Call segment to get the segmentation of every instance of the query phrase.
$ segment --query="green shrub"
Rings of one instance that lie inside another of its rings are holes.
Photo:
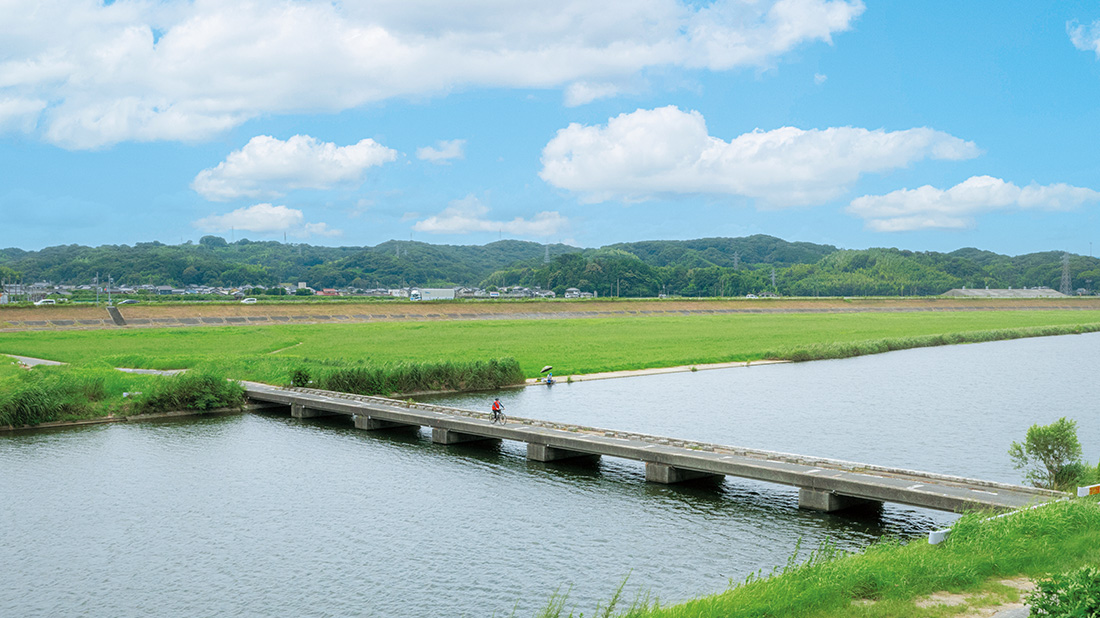
[[[307,369],[297,368],[291,374],[290,382],[292,386],[300,388],[308,386],[312,380],[310,374]]]
[[[155,382],[151,390],[137,400],[137,409],[143,413],[151,413],[189,410],[202,412],[220,408],[241,407],[244,402],[244,388],[238,383],[227,380],[222,376],[210,373],[197,373],[187,372],[176,376],[164,377]]]
[[[1050,577],[1038,581],[1036,590],[1028,595],[1028,602],[1031,607],[1031,616],[1048,616],[1052,618],[1084,618],[1100,616],[1100,568],[1093,566],[1085,566],[1075,571]]]
[[[1087,475],[1087,468],[1081,461],[1082,450],[1076,434],[1076,422],[1063,417],[1047,426],[1035,425],[1029,428],[1024,443],[1013,442],[1010,447],[1009,454],[1016,468],[1025,471],[1025,478],[1037,487],[1066,490],[1075,486],[1079,479]]]

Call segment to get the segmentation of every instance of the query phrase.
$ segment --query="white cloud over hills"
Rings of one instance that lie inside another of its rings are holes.
[[[602,126],[571,125],[558,131],[543,150],[540,177],[551,185],[581,194],[585,201],[598,202],[614,199],[640,200],[661,194],[715,194],[754,198],[771,207],[816,205],[841,195],[863,174],[897,169],[924,159],[960,160],[976,157],[980,152],[975,144],[927,127],[893,131],[845,127],[806,130],[790,127],[747,133],[728,141],[709,135],[703,115],[696,111],[686,112],[672,106],[621,114]]]
[[[484,232],[503,232],[513,236],[530,237],[547,237],[560,233],[568,224],[568,220],[556,211],[545,211],[536,214],[533,219],[515,218],[509,221],[496,221],[488,219],[489,208],[483,204],[474,196],[470,195],[462,199],[452,201],[442,212],[415,223],[413,229],[417,231],[435,234],[462,234]]]
[[[699,7],[673,0],[541,1],[486,0],[464,4],[461,10],[441,10],[439,3],[420,0],[343,3],[273,0],[228,3],[211,0],[181,1],[8,0],[0,26],[0,129],[41,131],[46,140],[70,149],[97,148],[124,141],[202,140],[264,114],[339,111],[395,97],[433,96],[458,87],[519,88],[569,88],[568,102],[578,104],[613,94],[615,83],[651,68],[676,67],[717,71],[746,66],[766,66],[802,43],[831,41],[832,35],[849,29],[865,7],[859,0],[785,0],[752,2],[721,0]]]
[[[202,170],[191,184],[192,189],[209,200],[228,200],[243,197],[275,197],[294,189],[329,189],[342,184],[356,184],[361,183],[367,169],[395,160],[399,153],[367,138],[355,144],[341,147],[329,142],[321,142],[310,136],[296,135],[284,141],[270,136],[255,136],[240,150],[232,152],[225,160],[213,168]]]
[[[1032,184],[1022,188],[1012,183],[991,176],[974,176],[946,190],[927,185],[914,189],[903,189],[879,196],[864,196],[853,200],[847,210],[851,214],[864,219],[869,230],[891,232],[931,229],[957,229],[973,227],[976,215],[1010,209],[1069,210],[1086,203],[1100,202],[1100,192],[1091,189],[1061,184],[1042,185]]]
[[[342,235],[342,231],[329,228],[326,223],[306,223],[303,211],[296,209],[264,203],[238,209],[223,215],[212,215],[193,222],[194,227],[204,232],[217,233],[233,230],[249,231],[267,235],[287,232],[296,237],[323,236],[330,237]]]

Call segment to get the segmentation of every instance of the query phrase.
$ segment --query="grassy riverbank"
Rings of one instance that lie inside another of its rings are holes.
[[[70,422],[104,418],[178,411],[206,412],[214,409],[239,407],[244,403],[243,388],[215,374],[195,373],[171,377],[128,374],[106,367],[40,366],[30,370],[6,362],[0,364],[0,426],[30,426],[51,422]]]
[[[1100,330],[1100,311],[1028,311],[796,314],[735,314],[576,319],[403,322],[72,331],[27,331],[0,334],[0,352],[51,359],[82,365],[102,365],[159,369],[199,368],[243,379],[285,383],[294,369],[303,368],[312,373],[334,367],[373,367],[406,363],[470,362],[501,357],[516,358],[524,375],[534,377],[545,364],[553,364],[557,375],[578,374],[772,358],[799,360],[842,357],[910,347]]]
[[[760,618],[882,618],[893,617],[936,618],[963,614],[967,610],[1020,600],[1020,590],[1001,581],[1022,576],[1032,579],[1100,562],[1100,503],[1093,497],[1061,502],[995,519],[979,514],[964,516],[954,526],[946,542],[933,546],[922,539],[903,544],[893,540],[882,540],[858,554],[843,554],[827,546],[806,557],[796,556],[769,576],[752,577],[722,593],[666,607],[654,603],[621,601],[608,603],[590,615],[641,618]],[[538,618],[561,618],[578,615],[565,598],[554,598]],[[956,606],[930,601],[930,595],[940,592],[953,593]]]

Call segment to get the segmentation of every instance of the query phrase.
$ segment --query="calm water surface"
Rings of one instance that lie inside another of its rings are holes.
[[[643,483],[642,465],[608,458],[596,467],[527,463],[523,446],[507,442],[495,448],[432,445],[425,433],[366,433],[338,419],[295,420],[279,415],[242,415],[172,422],[101,426],[0,436],[0,615],[172,616],[227,615],[509,616],[533,615],[555,590],[569,591],[570,604],[588,613],[629,574],[629,593],[646,591],[668,602],[721,590],[752,572],[782,564],[798,544],[813,548],[826,538],[854,550],[883,535],[915,536],[953,519],[946,514],[888,505],[879,513],[856,518],[798,511],[796,489],[730,478],[718,486],[668,487]],[[512,414],[1018,482],[1004,452],[1030,425],[1067,415],[1079,421],[1079,435],[1091,462],[1100,456],[1099,387],[1093,373],[1100,356],[1100,336],[1086,335],[917,350],[849,360],[700,372],[507,391],[502,396]],[[491,396],[449,398],[459,406],[485,408]]]

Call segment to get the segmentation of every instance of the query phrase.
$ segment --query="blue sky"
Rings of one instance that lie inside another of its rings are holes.
[[[478,245],[504,237],[591,247],[627,241],[763,234],[848,248],[883,246],[942,252],[972,246],[1013,255],[1043,250],[1100,251],[1100,6],[1094,2],[860,2],[856,0],[726,0],[684,3],[671,0],[537,1],[487,0],[453,3],[414,0],[365,2],[114,2],[13,0],[0,9],[0,245],[34,249],[57,244],[180,243],[206,235],[336,245],[372,245],[391,239]]]

